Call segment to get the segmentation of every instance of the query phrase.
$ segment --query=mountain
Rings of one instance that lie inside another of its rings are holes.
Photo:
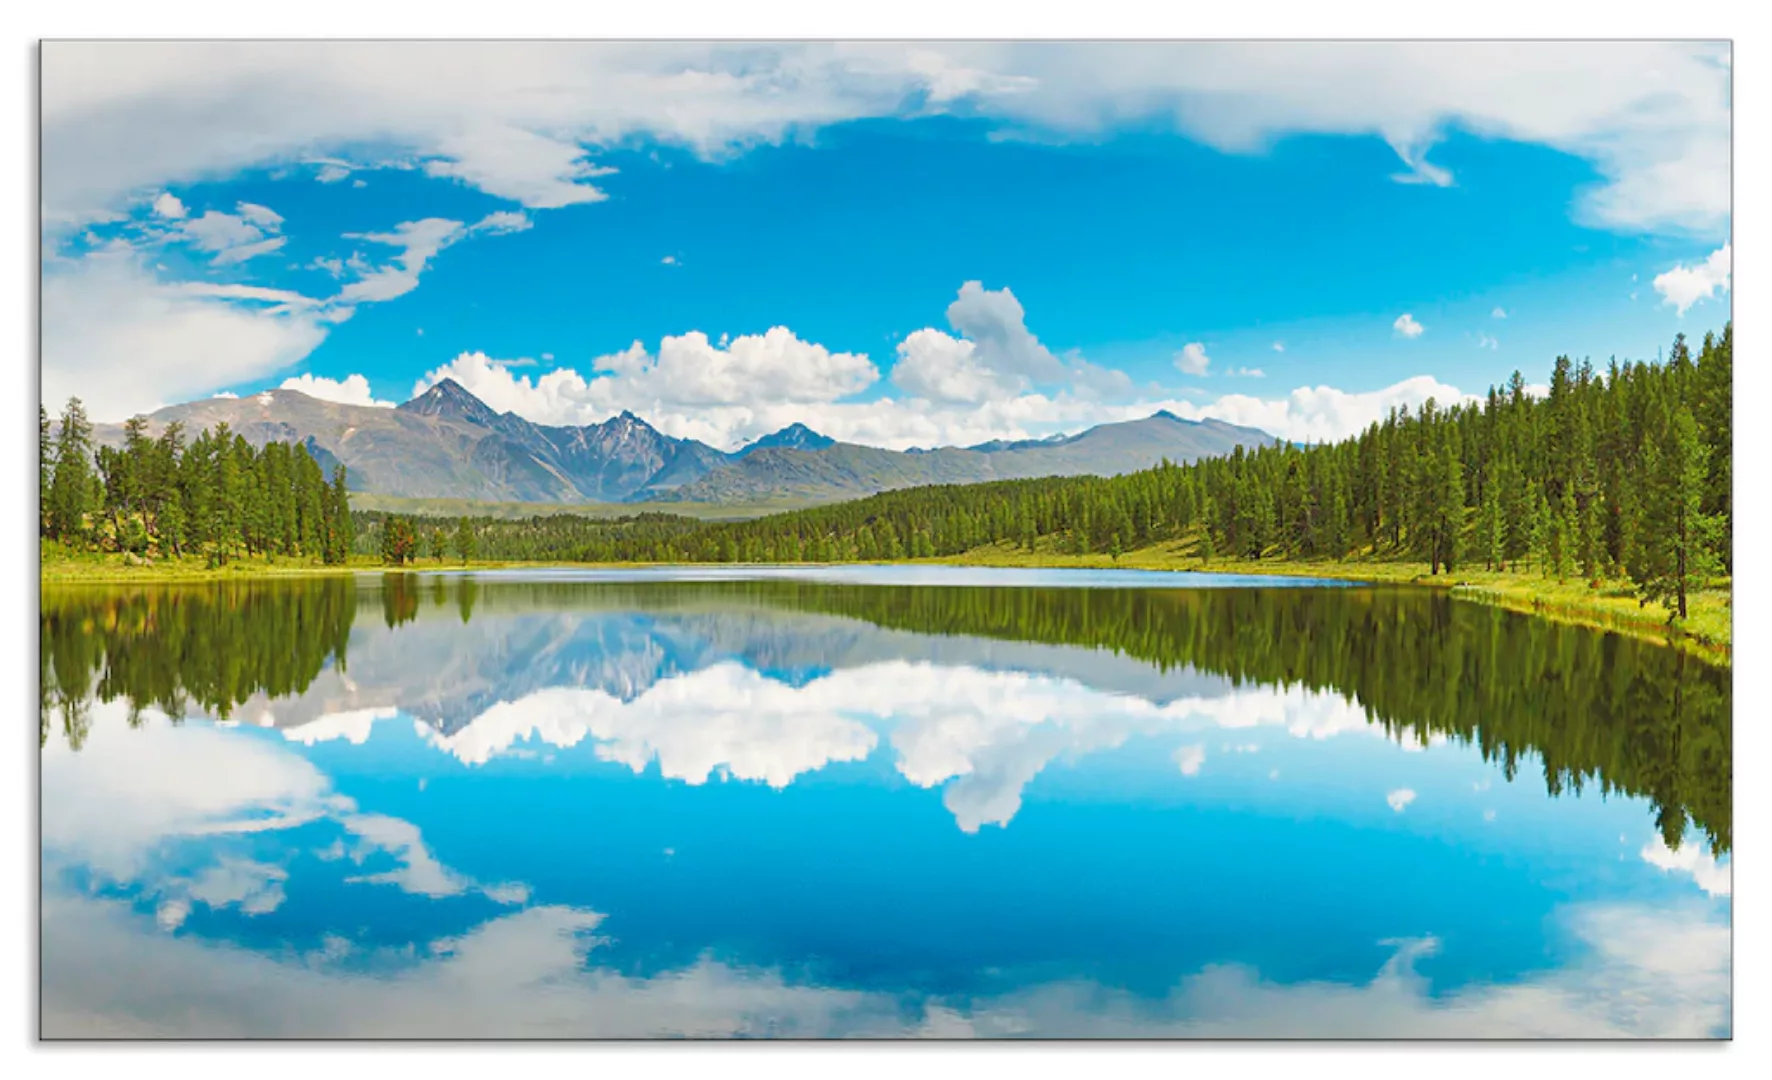
[[[1116,474],[1148,467],[1165,457],[1179,463],[1273,440],[1263,432],[1212,421],[1184,421],[1164,411],[1139,421],[1103,425],[1069,436],[901,452],[839,442],[797,422],[729,454],[694,440],[669,437],[630,412],[585,426],[546,426],[495,410],[454,381],[446,378],[395,409],[326,402],[286,388],[240,398],[217,398],[164,408],[148,416],[150,436],[177,420],[189,434],[224,423],[255,446],[272,441],[302,442],[328,473],[334,464],[345,464],[352,490],[397,496],[505,502],[829,502],[907,486],[1055,475]],[[122,425],[96,425],[95,434],[102,443],[120,445]]]
[[[667,437],[628,411],[605,422],[580,427],[536,425],[512,413],[498,413],[453,380],[445,379],[397,408],[354,406],[319,400],[290,389],[271,390],[245,398],[217,398],[162,409],[148,416],[150,434],[158,434],[169,422],[181,421],[189,434],[224,423],[256,446],[271,441],[304,442],[324,468],[344,463],[352,490],[412,497],[561,503],[622,501],[650,484],[660,491],[702,476],[729,458],[703,443]],[[121,425],[97,425],[94,432],[101,443],[121,444]]]
[[[836,440],[814,431],[803,424],[797,422],[760,438],[736,452],[733,457],[744,457],[759,449],[774,448],[813,450],[825,449],[835,444]]]
[[[1178,463],[1231,452],[1237,445],[1250,447],[1274,441],[1266,432],[1213,420],[1187,422],[1164,410],[1142,420],[1100,425],[1072,435],[1041,440],[997,441],[968,448],[946,448],[901,452],[841,443],[816,451],[777,447],[758,449],[709,472],[698,480],[657,495],[658,499],[721,503],[776,501],[835,501],[903,487],[1062,475],[1115,475],[1147,468],[1165,458]]]

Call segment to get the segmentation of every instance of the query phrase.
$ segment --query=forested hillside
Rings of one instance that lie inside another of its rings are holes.
[[[40,405],[40,536],[72,549],[123,552],[136,557],[202,555],[211,567],[223,565],[236,555],[305,556],[333,565],[347,561],[353,541],[344,467],[335,467],[330,485],[304,445],[272,442],[257,449],[223,423],[201,432],[187,444],[183,426],[174,422],[151,440],[141,416],[126,423],[121,448],[93,445],[92,429],[79,399],[72,399],[53,430],[47,413]]]
[[[430,553],[441,558],[456,535],[482,558],[495,560],[820,562],[946,556],[997,543],[1110,555],[1168,540],[1189,540],[1200,558],[1420,558],[1435,574],[1465,565],[1535,569],[1560,578],[1624,579],[1683,618],[1688,594],[1732,569],[1731,437],[1732,328],[1706,335],[1695,356],[1682,335],[1663,362],[1612,363],[1603,371],[1559,357],[1543,396],[1528,394],[1520,373],[1476,403],[1435,403],[1397,412],[1345,442],[1304,447],[1285,443],[1113,477],[1064,477],[915,488],[742,522],[705,524],[661,513],[604,521],[560,515],[523,521],[428,521],[417,527],[416,555],[430,536]],[[380,515],[360,520],[364,550],[379,550]]]

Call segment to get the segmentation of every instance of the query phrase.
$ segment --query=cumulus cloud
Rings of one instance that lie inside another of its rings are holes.
[[[42,751],[43,841],[46,866],[78,864],[116,882],[138,882],[163,899],[163,917],[174,925],[183,920],[191,901],[242,905],[248,914],[271,909],[281,898],[279,872],[253,869],[229,838],[265,835],[323,822],[348,839],[344,852],[360,864],[374,857],[392,867],[356,879],[369,884],[389,884],[423,896],[453,895],[476,889],[492,895],[498,886],[487,888],[439,864],[411,822],[361,811],[352,799],[338,794],[314,765],[283,747],[214,725],[173,725],[165,715],[148,711],[139,730],[126,725],[126,702],[92,702],[90,734],[80,751],[54,740]],[[171,841],[201,836],[215,862],[189,876],[157,879],[158,853]]]
[[[1265,371],[1259,368],[1241,367],[1226,370],[1225,375],[1230,377],[1265,378]]]
[[[327,184],[338,182],[350,176],[352,169],[347,163],[329,161],[322,163],[314,178],[320,183]]]
[[[1001,387],[989,375],[963,365],[932,365],[920,389],[929,397],[845,400],[835,391],[869,386],[860,356],[825,352],[830,359],[769,373],[760,366],[761,386],[779,386],[773,394],[752,394],[738,374],[751,372],[753,361],[718,354],[760,348],[731,338],[725,347],[709,345],[705,334],[691,333],[653,354],[637,343],[623,353],[597,360],[589,377],[567,366],[533,376],[512,370],[530,362],[466,352],[426,374],[413,386],[416,394],[448,376],[494,407],[546,425],[601,422],[625,407],[668,434],[731,449],[797,421],[842,441],[892,448],[967,446],[994,439],[1037,438],[1101,424],[1143,419],[1162,409],[1186,420],[1217,419],[1295,441],[1328,441],[1356,434],[1394,408],[1415,407],[1431,397],[1444,404],[1475,399],[1429,376],[1419,376],[1373,391],[1349,392],[1326,386],[1300,387],[1277,399],[1230,393],[1209,402],[1156,397],[1114,402],[1068,392],[989,396]],[[659,371],[673,371],[665,356],[703,356],[716,355],[678,377],[660,378]],[[783,349],[820,349],[795,337],[781,329]],[[949,356],[967,357],[964,343],[948,337]],[[926,343],[918,347],[927,356],[937,347]]]
[[[1679,264],[1654,278],[1652,283],[1654,288],[1663,298],[1663,303],[1677,307],[1679,316],[1683,317],[1692,305],[1730,291],[1732,267],[1731,245],[1726,243],[1702,262],[1694,265]]]
[[[891,379],[895,385],[916,397],[938,403],[959,404],[979,403],[994,398],[1014,395],[1025,385],[1023,380],[1011,374],[992,370],[980,361],[974,344],[932,328],[924,328],[911,333],[897,347],[898,358],[892,370]]]
[[[946,313],[950,325],[974,345],[978,361],[988,370],[1035,382],[1052,382],[1064,378],[1065,366],[1026,328],[1024,308],[1008,288],[987,291],[978,280],[963,283],[957,298],[949,306]]]
[[[1095,365],[1076,355],[1060,360],[1027,328],[1024,308],[1008,287],[989,291],[978,281],[967,281],[946,311],[947,321],[958,337],[930,327],[918,330],[901,341],[891,377],[894,384],[915,397],[932,402],[955,405],[975,404],[1014,396],[1036,386],[1062,385],[1068,392],[1089,396],[1127,393],[1133,386],[1125,373]]]
[[[1491,311],[1491,317],[1495,319],[1505,319],[1509,316],[1504,308],[1497,306]]]
[[[539,691],[516,702],[497,704],[452,736],[421,728],[428,741],[468,764],[481,764],[533,737],[555,747],[568,747],[592,736],[599,758],[620,763],[640,773],[655,761],[663,776],[696,785],[706,783],[717,771],[734,778],[784,787],[800,774],[837,761],[864,760],[875,746],[876,736],[868,726],[849,716],[828,696],[773,681],[739,663],[725,663],[654,684],[629,702],[599,690],[556,688]]]
[[[1697,886],[1711,897],[1727,897],[1732,893],[1732,865],[1726,857],[1720,861],[1700,843],[1691,842],[1683,843],[1678,850],[1670,849],[1658,834],[1644,846],[1638,854],[1642,860],[1665,871],[1685,874],[1691,877]]]
[[[782,326],[761,334],[741,335],[718,345],[699,331],[663,338],[656,353],[636,341],[628,350],[595,359],[591,379],[565,366],[534,377],[512,373],[513,363],[490,358],[483,353],[465,353],[422,377],[413,387],[416,395],[447,376],[501,411],[513,411],[535,422],[559,424],[596,423],[626,408],[646,416],[668,433],[730,447],[795,421],[815,422],[818,409],[877,383],[880,374],[865,354],[837,352],[801,339]]]
[[[1419,338],[1424,332],[1424,327],[1409,313],[1404,313],[1393,322],[1393,330],[1399,336],[1410,339]]]
[[[1729,214],[1729,47],[1691,42],[1493,42],[789,43],[741,48],[682,42],[89,42],[50,42],[43,55],[43,192],[52,221],[91,215],[137,191],[318,151],[340,161],[345,147],[377,144],[381,154],[416,161],[427,171],[536,208],[599,200],[592,151],[641,135],[712,157],[856,118],[954,111],[1048,138],[1093,138],[1116,125],[1162,122],[1227,153],[1250,153],[1296,133],[1364,135],[1383,139],[1405,165],[1400,178],[1446,184],[1451,175],[1428,157],[1449,129],[1547,146],[1589,161],[1603,179],[1577,206],[1583,219],[1622,229],[1719,229]],[[219,99],[237,106],[219,113],[208,104]]]
[[[1286,350],[1283,342],[1275,341],[1272,345],[1272,349],[1277,353],[1284,353]]]
[[[350,374],[340,381],[310,374],[285,379],[280,385],[281,389],[294,390],[318,399],[351,405],[392,408],[396,403],[374,399],[366,377],[360,374]]]
[[[1400,813],[1417,798],[1416,792],[1406,787],[1389,792],[1386,797],[1387,804],[1395,812]]]
[[[1204,406],[1183,402],[1169,403],[1166,408],[1185,419],[1215,419],[1256,428],[1287,440],[1321,442],[1348,437],[1379,421],[1393,408],[1414,408],[1431,398],[1443,405],[1476,399],[1429,376],[1417,376],[1381,389],[1367,392],[1348,392],[1325,386],[1298,388],[1282,399],[1262,399],[1240,394],[1226,395]]]
[[[1319,740],[1357,733],[1384,739],[1384,729],[1369,722],[1363,707],[1336,694],[1299,687],[1246,689],[1219,697],[1187,696],[1163,703],[1095,690],[1072,678],[914,661],[891,661],[840,669],[797,686],[768,679],[742,664],[726,662],[654,682],[626,701],[601,689],[550,688],[494,705],[448,736],[419,724],[425,741],[472,766],[518,751],[531,739],[559,749],[592,740],[596,755],[642,772],[655,763],[662,776],[694,784],[708,783],[714,775],[784,787],[796,777],[836,762],[865,760],[882,734],[888,738],[899,772],[917,787],[942,788],[942,800],[963,832],[1008,823],[1021,808],[1023,790],[1052,760],[1119,746],[1132,736],[1280,726],[1293,738]],[[1204,745],[1184,744],[1173,757],[1183,775],[1195,775],[1204,759]]]
[[[1196,376],[1205,376],[1208,372],[1210,360],[1202,343],[1187,343],[1174,357],[1174,366],[1184,374]]]
[[[160,217],[168,219],[183,219],[187,213],[183,202],[170,192],[163,192],[153,201],[152,206],[154,213]]]

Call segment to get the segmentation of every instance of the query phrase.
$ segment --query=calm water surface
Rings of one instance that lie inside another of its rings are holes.
[[[848,568],[823,571],[529,572],[146,588],[46,588],[42,615],[42,1025],[44,1036],[511,1037],[547,1036],[1720,1037],[1730,1033],[1730,681],[1727,673],[1668,650],[1409,590],[1192,574]]]

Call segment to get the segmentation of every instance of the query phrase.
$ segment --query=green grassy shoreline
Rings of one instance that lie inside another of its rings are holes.
[[[1732,663],[1731,593],[1726,582],[1691,598],[1689,617],[1681,627],[1670,627],[1666,610],[1655,604],[1641,606],[1624,583],[1603,583],[1597,589],[1575,578],[1560,582],[1533,572],[1495,572],[1472,567],[1433,576],[1425,563],[1375,559],[1334,561],[1217,559],[1207,563],[1192,555],[1187,544],[1171,543],[1130,551],[1115,560],[1106,554],[1074,555],[997,545],[943,558],[899,561],[907,564],[1052,568],[1129,569],[1313,577],[1446,589],[1459,599],[1488,604],[1565,623],[1612,631],[1684,650],[1713,663]],[[365,555],[343,565],[325,566],[307,560],[275,558],[237,561],[212,570],[199,559],[163,560],[147,565],[126,565],[121,555],[71,554],[44,548],[40,570],[42,585],[84,584],[107,585],[283,579],[365,573],[483,570],[550,567],[625,568],[660,564],[612,563],[422,561],[396,571]]]

